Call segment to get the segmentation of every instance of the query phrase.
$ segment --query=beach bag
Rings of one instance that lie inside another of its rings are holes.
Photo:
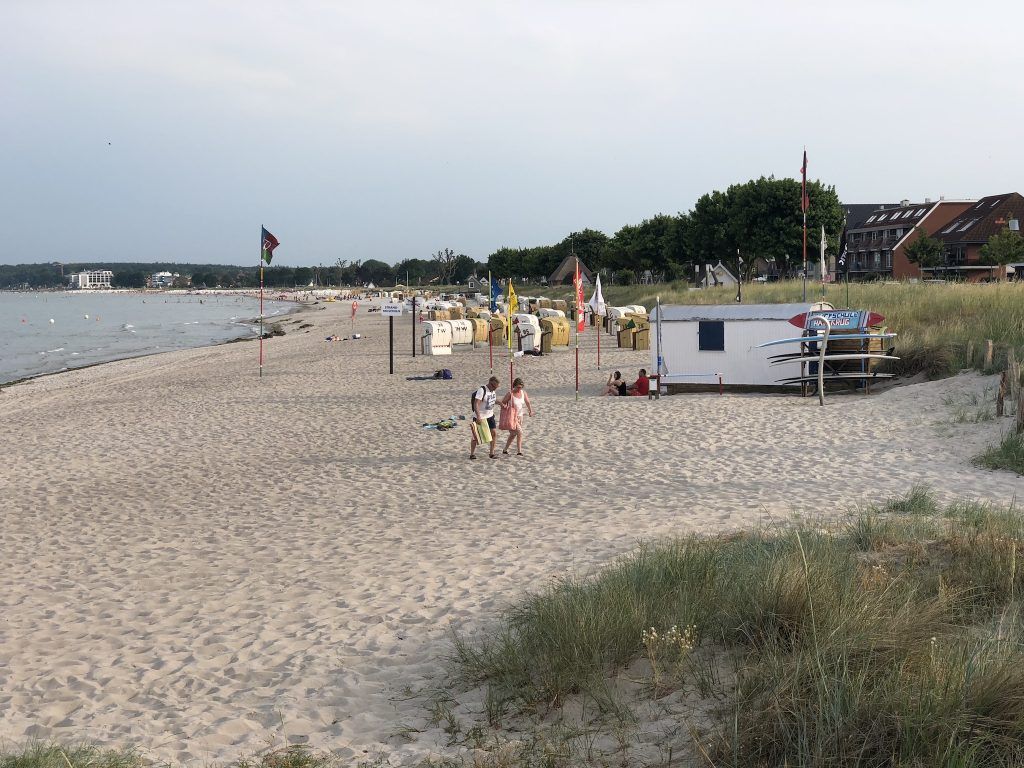
[[[451,369],[442,369],[442,379],[447,380],[453,380],[453,375]]]
[[[515,431],[518,427],[517,409],[510,403],[507,405],[502,406],[497,429],[505,431]]]
[[[491,435],[488,423],[486,420],[478,423],[476,421],[472,422],[472,428],[478,444],[486,444],[491,442]]]

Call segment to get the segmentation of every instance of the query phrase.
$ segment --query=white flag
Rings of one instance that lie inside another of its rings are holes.
[[[821,231],[820,249],[821,267],[821,278],[822,282],[825,282],[827,273],[826,260],[825,256],[826,248],[826,237],[824,228],[822,224]]]
[[[588,304],[594,314],[603,317],[606,313],[606,307],[602,292],[599,272],[596,278],[596,283],[595,290]]]

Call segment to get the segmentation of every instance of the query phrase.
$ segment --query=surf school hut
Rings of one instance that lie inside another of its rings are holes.
[[[771,348],[758,348],[758,344],[801,335],[801,331],[789,323],[790,318],[810,310],[811,304],[786,304],[672,305],[656,308],[650,319],[656,333],[660,333],[660,348],[663,361],[661,383],[670,394],[679,392],[719,391],[719,387],[747,391],[780,391],[784,388],[776,382],[782,377],[778,369],[770,366]],[[651,342],[652,370],[657,371],[658,344]]]

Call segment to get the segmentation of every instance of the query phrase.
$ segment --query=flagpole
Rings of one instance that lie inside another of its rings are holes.
[[[802,172],[802,182],[801,205],[803,216],[803,244],[802,248],[803,268],[803,301],[807,302],[807,210],[809,206],[806,189],[806,171],[807,167],[806,148],[804,146],[804,152]]]
[[[579,327],[583,314],[583,310],[581,298],[582,294],[582,290],[579,261],[577,257],[576,262],[576,301],[577,309],[575,321],[575,397],[578,402],[579,396]]]
[[[264,273],[263,244],[261,238],[260,275],[260,329],[259,352],[259,377],[262,379],[264,352],[263,354],[264,332],[264,303],[263,299],[264,287]]]
[[[508,306],[507,315],[507,335],[509,354],[509,388],[514,380],[514,355],[512,345],[513,321],[512,323],[513,309],[514,284],[511,276],[509,280]]]
[[[489,314],[487,322],[487,330],[489,349],[489,356],[490,372],[493,376],[493,330],[491,326],[491,315],[496,309],[496,304],[494,300],[493,283],[491,273],[489,269],[488,276],[488,292],[489,290],[488,302]]]

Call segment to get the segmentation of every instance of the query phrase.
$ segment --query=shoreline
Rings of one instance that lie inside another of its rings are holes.
[[[244,336],[191,346],[184,346],[179,348],[125,355],[105,360],[74,366],[70,366],[58,371],[52,371],[21,377],[7,381],[0,381],[0,393],[13,386],[51,377],[106,365],[126,360],[135,360],[194,349],[215,348],[224,345],[256,341],[260,338],[258,333],[254,336]],[[304,304],[298,301],[293,301],[294,305],[282,314],[273,316],[278,323],[277,318],[289,318],[303,314],[304,310],[311,309],[314,304]],[[258,326],[260,317],[242,321],[244,325]],[[274,301],[286,301],[278,299]]]

